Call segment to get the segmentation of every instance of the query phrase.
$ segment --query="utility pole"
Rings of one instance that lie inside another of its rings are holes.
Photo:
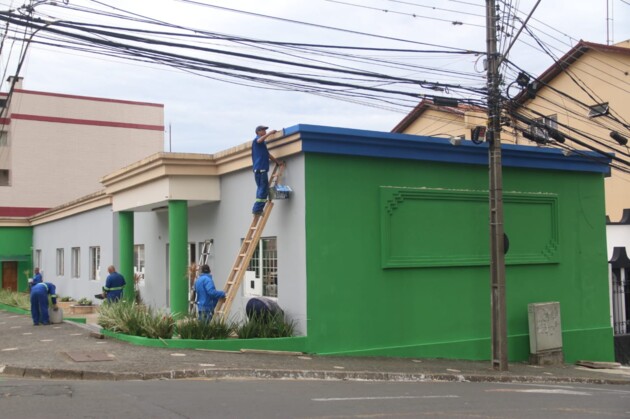
[[[488,120],[489,164],[489,200],[490,222],[490,256],[491,290],[492,334],[492,365],[495,370],[508,371],[507,338],[507,316],[506,305],[504,243],[503,212],[501,144],[500,138],[501,124],[501,102],[499,86],[500,79],[499,68],[500,59],[497,49],[496,7],[495,0],[486,0],[487,58]]]

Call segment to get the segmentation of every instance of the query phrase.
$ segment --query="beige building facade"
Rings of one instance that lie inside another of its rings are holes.
[[[47,208],[51,208],[84,196],[102,188],[100,180],[103,176],[164,149],[164,108],[162,104],[61,94],[22,89],[22,80],[18,80],[11,95],[0,96],[5,105],[2,112],[0,146],[0,215],[11,216],[28,216]]]
[[[630,40],[611,46],[581,41],[534,81],[535,98],[530,97],[524,92],[516,97],[513,101],[511,126],[504,126],[501,134],[502,142],[531,145],[536,143],[524,137],[524,133],[542,134],[550,146],[561,147],[570,152],[596,149],[608,153],[614,153],[617,158],[630,162],[630,151],[627,145],[621,145],[610,136],[612,131],[630,139]],[[424,100],[391,131],[399,133],[470,139],[473,127],[485,124],[485,110],[462,105],[455,107],[436,106],[430,101]],[[606,179],[606,210],[610,220],[620,220],[624,209],[630,206],[630,166],[619,161],[613,161],[611,176]],[[547,127],[568,134],[563,144],[548,136]],[[520,120],[513,115],[518,115],[525,118]]]

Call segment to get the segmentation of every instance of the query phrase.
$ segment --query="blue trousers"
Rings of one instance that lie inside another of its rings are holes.
[[[264,211],[263,210],[268,197],[269,190],[269,186],[268,173],[266,172],[255,171],[254,174],[257,187],[256,200],[252,210],[253,213]]]
[[[49,324],[48,301],[48,293],[35,292],[37,293],[31,293],[30,300],[31,298],[31,311],[33,322],[36,325],[40,323],[45,324]]]
[[[109,303],[110,302],[115,302],[119,301],[122,297],[123,290],[117,290],[115,291],[111,291],[107,292],[107,296],[106,297]]]

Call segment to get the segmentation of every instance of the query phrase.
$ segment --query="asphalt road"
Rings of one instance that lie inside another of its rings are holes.
[[[15,379],[0,380],[0,418],[64,418],[275,418],[493,418],[630,418],[630,390],[622,386],[576,384],[567,385],[430,382],[411,383],[271,380],[210,380],[206,379],[150,381],[62,381]]]

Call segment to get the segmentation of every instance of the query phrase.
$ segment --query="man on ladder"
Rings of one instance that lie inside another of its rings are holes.
[[[256,199],[252,211],[254,216],[261,216],[268,197],[269,189],[269,180],[268,176],[270,159],[278,165],[284,164],[279,161],[269,153],[265,140],[278,131],[274,130],[267,133],[268,126],[260,125],[255,128],[256,136],[253,141],[252,146],[252,153],[253,169],[257,186]]]

